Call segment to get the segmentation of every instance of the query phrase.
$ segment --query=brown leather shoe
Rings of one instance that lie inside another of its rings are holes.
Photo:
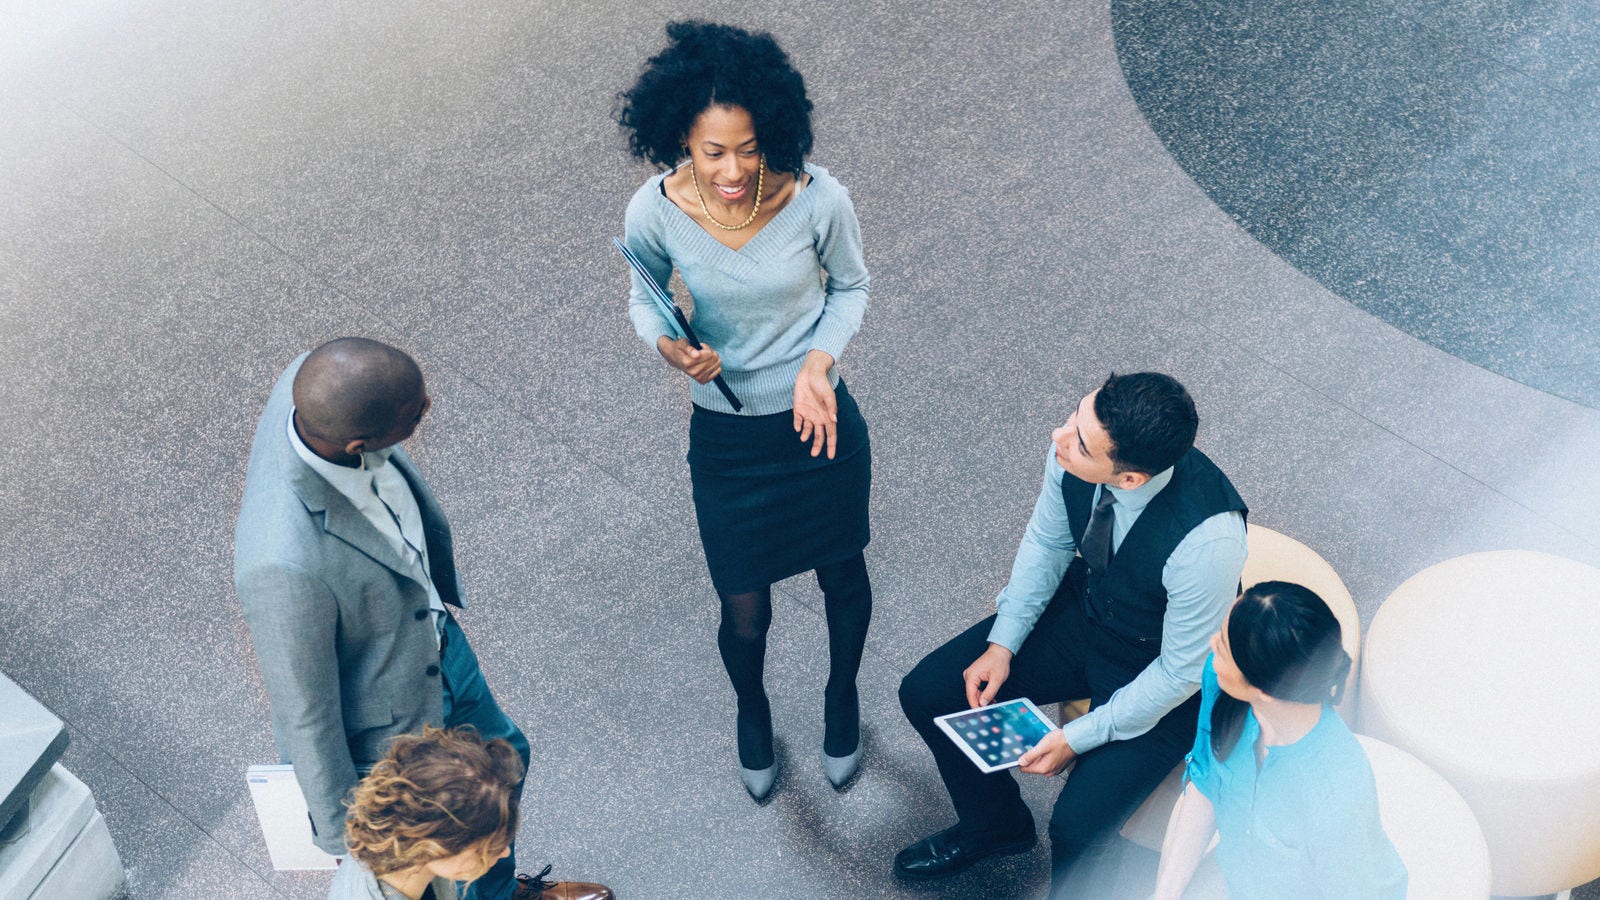
[[[538,875],[519,874],[515,877],[518,885],[512,900],[614,900],[614,894],[610,888],[600,884],[580,882],[550,881],[545,878],[552,870],[553,865],[546,865]]]

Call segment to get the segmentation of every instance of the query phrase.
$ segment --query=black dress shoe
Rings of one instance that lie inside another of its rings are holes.
[[[1033,829],[1012,836],[978,837],[961,834],[957,825],[908,846],[897,854],[894,867],[897,874],[905,878],[915,880],[928,880],[951,876],[963,871],[986,857],[1023,853],[1031,850],[1037,841]]]

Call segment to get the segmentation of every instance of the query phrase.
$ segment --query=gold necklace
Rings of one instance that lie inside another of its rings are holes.
[[[758,214],[761,203],[764,178],[764,158],[758,165],[758,182],[754,205],[751,213],[743,222],[737,225],[726,225],[716,220],[710,212],[698,183],[693,161],[690,161],[691,178],[693,183],[697,198],[704,214],[715,226],[723,230],[730,231],[743,229],[752,223]]]

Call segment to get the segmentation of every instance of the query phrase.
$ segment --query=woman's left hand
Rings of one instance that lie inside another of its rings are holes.
[[[820,350],[811,350],[805,359],[796,381],[794,395],[794,426],[802,442],[812,441],[811,456],[816,457],[826,448],[828,459],[834,458],[837,440],[837,408],[835,392],[827,377],[834,361],[830,354]]]

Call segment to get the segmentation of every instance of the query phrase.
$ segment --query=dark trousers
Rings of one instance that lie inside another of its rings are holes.
[[[1111,742],[1079,756],[1057,800],[1050,821],[1053,897],[1108,896],[1091,888],[1088,880],[1100,877],[1100,863],[1111,856],[1118,830],[1153,790],[1184,757],[1194,740],[1199,702],[1198,693],[1162,718],[1149,732],[1129,740]],[[932,752],[965,834],[1008,835],[1032,832],[1032,817],[1010,772],[983,774],[933,721],[936,716],[967,709],[963,673],[988,647],[988,635],[995,618],[991,616],[929,654],[902,681],[899,694],[903,710]],[[1094,710],[1145,668],[1151,653],[1109,635],[1085,617],[1080,601],[1064,587],[1051,602],[1012,661],[1009,676],[994,701],[1026,697],[1040,705],[1088,697]]]
[[[444,720],[446,727],[474,726],[483,739],[504,738],[515,748],[526,769],[530,756],[529,744],[521,731],[501,710],[482,675],[477,658],[453,616],[446,616],[441,653],[441,671],[444,695]],[[509,900],[515,890],[516,853],[514,842],[510,854],[497,862],[487,873],[471,884],[465,895],[466,900]]]

